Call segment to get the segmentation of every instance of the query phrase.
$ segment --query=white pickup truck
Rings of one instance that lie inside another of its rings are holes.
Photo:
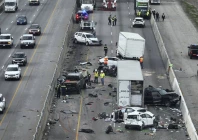
[[[20,46],[21,48],[25,48],[29,47],[34,48],[36,43],[35,36],[34,36],[31,34],[23,34],[25,35],[21,36],[20,41]]]
[[[12,36],[10,35],[12,34],[1,34],[0,37],[0,47],[7,47],[11,48],[13,45],[13,41],[14,41]]]
[[[102,40],[100,40],[92,34],[91,33],[81,32],[76,32],[74,35],[74,41],[73,42],[77,44],[78,43],[83,43],[87,45],[87,46],[92,45],[96,45],[101,46],[102,44]]]

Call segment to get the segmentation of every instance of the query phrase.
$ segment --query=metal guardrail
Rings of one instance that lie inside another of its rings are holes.
[[[154,18],[152,16],[150,21],[151,23],[152,29],[156,39],[156,41],[158,45],[159,50],[167,73],[169,77],[169,81],[173,90],[175,90],[175,92],[181,96],[181,100],[180,109],[182,113],[184,122],[187,129],[187,131],[191,140],[198,140],[198,137],[197,132],[192,121],[190,114],[188,109],[184,98],[182,94],[182,92],[179,86],[179,84],[176,77],[174,72],[171,66],[171,62],[170,60],[167,52],[163,41]]]
[[[61,53],[59,54],[58,63],[56,66],[51,82],[50,86],[48,90],[47,96],[45,100],[44,105],[42,109],[41,113],[36,129],[35,134],[33,136],[33,140],[38,140],[42,139],[43,133],[45,129],[47,122],[50,111],[52,101],[54,96],[56,83],[58,81],[56,80],[60,75],[60,74],[64,58],[68,48],[69,42],[71,38],[71,37],[70,33],[73,28],[73,17],[74,13],[76,10],[76,6],[75,4],[73,12],[66,30],[64,39],[62,45]]]

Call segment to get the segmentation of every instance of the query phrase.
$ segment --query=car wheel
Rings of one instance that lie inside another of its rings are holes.
[[[78,43],[77,39],[74,39],[74,43],[77,44]]]
[[[142,124],[140,127],[139,125],[139,129],[141,132],[143,128]]]
[[[21,74],[18,79],[19,81],[21,78]]]
[[[89,42],[86,42],[86,46],[89,46]]]
[[[166,101],[165,104],[166,107],[170,107],[171,104],[170,101]]]
[[[7,81],[6,77],[5,80],[6,81]]]

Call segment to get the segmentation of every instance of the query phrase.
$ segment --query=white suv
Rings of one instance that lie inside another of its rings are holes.
[[[23,48],[31,47],[34,48],[36,43],[35,38],[36,37],[31,34],[23,34],[25,35],[21,36],[20,41],[20,47]]]
[[[10,79],[15,79],[19,80],[21,77],[21,69],[18,64],[9,64],[6,69],[5,71],[4,78],[5,76],[5,80]]]
[[[133,27],[139,27],[137,26],[141,27],[145,27],[145,22],[143,18],[141,17],[137,17],[133,20],[132,25],[133,23]]]

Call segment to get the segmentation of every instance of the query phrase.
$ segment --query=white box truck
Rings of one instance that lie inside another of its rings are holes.
[[[118,107],[134,106],[138,106],[140,107],[144,106],[143,103],[143,95],[144,81],[142,72],[141,67],[139,61],[135,60],[120,60],[119,62],[118,60],[117,71],[117,103]]]
[[[117,56],[123,59],[130,59],[135,60],[133,59],[138,59],[142,56],[144,55],[145,43],[145,39],[138,34],[137,33],[125,32],[120,32],[119,35],[118,43],[117,46],[118,46],[117,51]]]
[[[18,7],[18,0],[4,0],[4,11],[7,12],[13,12],[17,11]]]

